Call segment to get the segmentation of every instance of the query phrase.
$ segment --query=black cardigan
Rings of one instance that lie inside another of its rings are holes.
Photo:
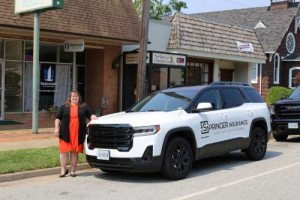
[[[70,114],[70,107],[68,106],[62,105],[59,110],[58,115],[57,113],[56,119],[58,119],[61,121],[60,125],[59,138],[65,141],[66,142],[70,142],[69,132]],[[92,114],[88,106],[85,105],[81,107],[79,105],[78,109],[79,127],[78,145],[83,144],[85,139],[86,131],[86,118],[91,119],[91,116]]]

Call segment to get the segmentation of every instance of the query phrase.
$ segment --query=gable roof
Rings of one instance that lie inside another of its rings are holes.
[[[209,21],[201,19],[187,15],[177,13],[172,20],[173,26],[170,38],[169,45],[169,49],[177,49],[197,51],[208,53],[219,54],[231,56],[237,56],[249,58],[261,59],[265,60],[266,58],[265,54],[253,30],[227,24]],[[250,52],[240,51],[238,48],[237,42],[253,43],[254,52]]]
[[[78,35],[105,39],[109,39],[123,41],[138,42],[139,36],[140,23],[138,15],[131,0],[111,0],[107,1],[91,0],[86,1],[80,0],[65,0],[64,8],[43,13],[41,13],[41,23],[40,27],[42,31]],[[0,22],[0,28],[4,27],[24,29],[28,29],[32,30],[33,26],[33,14],[25,15],[21,15],[18,19],[13,13],[14,11],[13,0],[0,0],[0,11],[1,15]]]
[[[266,53],[271,52],[276,52],[295,15],[297,15],[299,3],[294,3],[292,7],[290,7],[286,10],[276,10],[270,11],[270,7],[262,7],[246,9],[241,9],[224,11],[192,14],[191,16],[212,21],[221,22],[230,24],[242,27],[246,27],[252,29],[254,29],[255,25],[260,21],[263,21],[267,29],[255,29],[255,31]]]

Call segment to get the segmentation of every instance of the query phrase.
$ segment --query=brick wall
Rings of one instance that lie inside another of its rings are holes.
[[[22,123],[32,122],[32,113],[30,112],[24,112],[22,113],[5,113],[5,120],[13,120],[18,121]],[[56,115],[56,114],[51,115],[53,114],[50,112],[39,112],[38,118],[40,119],[38,120],[53,120],[53,125],[54,123],[54,119]]]
[[[119,77],[118,78],[119,73],[119,69],[112,69],[112,64],[115,59],[121,54],[121,46],[110,46],[106,45],[103,49],[88,49],[87,56],[87,85],[86,89],[87,93],[87,103],[94,112],[101,107],[101,101],[103,96],[108,97],[108,108],[102,111],[102,115],[103,115],[119,111],[118,110],[118,99],[119,89],[118,85]]]

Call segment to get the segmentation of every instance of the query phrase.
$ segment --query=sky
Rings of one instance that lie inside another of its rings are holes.
[[[256,7],[260,7],[269,6],[270,4],[270,0],[182,0],[187,3],[188,9],[183,9],[182,12],[188,14],[203,12],[208,12],[226,10],[238,9]],[[164,4],[168,2],[168,0],[164,0]]]

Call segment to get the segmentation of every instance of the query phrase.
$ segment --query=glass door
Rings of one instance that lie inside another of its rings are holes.
[[[4,118],[4,65],[2,61],[0,61],[0,120],[3,120]]]

